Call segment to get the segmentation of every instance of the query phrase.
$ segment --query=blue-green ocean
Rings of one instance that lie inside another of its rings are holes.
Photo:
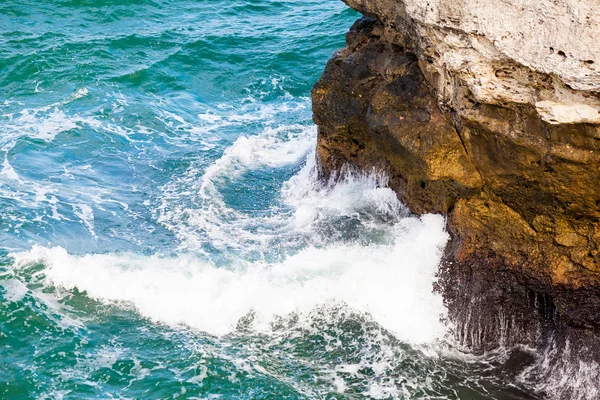
[[[528,399],[518,378],[503,369],[501,354],[477,358],[454,342],[441,297],[431,291],[447,237],[442,216],[412,217],[386,186],[385,176],[348,171],[335,182],[318,182],[315,164],[316,128],[311,120],[310,90],[333,53],[344,46],[344,34],[359,15],[337,0],[1,0],[0,11],[0,399]]]

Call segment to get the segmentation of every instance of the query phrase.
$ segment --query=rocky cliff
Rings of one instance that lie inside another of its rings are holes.
[[[600,3],[596,0],[374,0],[345,0],[347,4],[365,15],[347,33],[347,47],[336,53],[312,91],[314,119],[319,129],[317,152],[323,175],[329,175],[346,165],[382,170],[390,176],[390,185],[415,213],[444,213],[453,239],[447,251],[442,286],[453,318],[463,326],[478,324],[478,333],[463,334],[466,344],[483,348],[498,340],[511,342],[539,340],[543,329],[578,329],[587,333],[600,331]]]

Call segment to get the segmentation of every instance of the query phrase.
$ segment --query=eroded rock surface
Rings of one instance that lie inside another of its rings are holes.
[[[367,170],[374,168],[388,172],[391,186],[415,213],[437,212],[448,216],[448,228],[454,237],[446,258],[449,274],[447,299],[475,304],[481,298],[481,307],[490,307],[487,335],[497,337],[506,311],[515,316],[510,322],[525,330],[539,330],[547,321],[589,331],[600,331],[600,12],[597,0],[518,0],[509,2],[500,0],[344,0],[366,16],[354,25],[347,36],[347,47],[335,54],[313,91],[314,118],[319,128],[317,153],[325,176],[349,163]],[[520,303],[538,309],[540,318],[534,322]]]

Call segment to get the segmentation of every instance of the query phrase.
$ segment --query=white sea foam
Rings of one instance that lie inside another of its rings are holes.
[[[87,128],[100,129],[129,138],[134,133],[132,129],[121,127],[118,123],[103,121],[91,115],[65,112],[69,103],[89,95],[88,88],[82,87],[62,100],[45,106],[26,108],[1,115],[4,119],[1,129],[0,145],[2,145],[2,151],[7,152],[13,148],[19,138],[26,137],[51,142],[60,134],[75,129]],[[6,107],[11,103],[5,103]]]
[[[21,263],[38,259],[46,262],[49,283],[87,291],[90,296],[106,300],[127,302],[152,319],[170,324],[184,324],[218,335],[232,332],[242,317],[253,315],[255,329],[266,331],[275,318],[292,314],[307,315],[320,306],[343,307],[368,315],[403,340],[415,343],[430,342],[444,334],[445,328],[440,319],[445,311],[440,297],[431,291],[442,250],[447,240],[442,216],[412,217],[387,185],[387,177],[375,171],[365,174],[348,170],[334,181],[323,184],[318,180],[314,154],[316,132],[313,126],[292,125],[266,129],[256,136],[238,138],[212,165],[201,173],[195,166],[163,188],[163,201],[158,220],[176,233],[186,249],[194,249],[205,240],[217,247],[241,249],[242,255],[225,267],[202,261],[191,255],[176,258],[144,257],[131,254],[72,256],[59,248],[52,249],[38,248],[17,256]],[[257,216],[242,213],[228,206],[219,191],[220,184],[229,184],[246,171],[299,164],[308,152],[307,164],[281,188],[281,201],[290,211]],[[358,241],[322,242],[315,231],[324,224],[338,230],[336,218],[353,217],[362,224],[376,226],[385,232],[386,240],[371,244]],[[248,261],[243,257],[244,251],[272,251],[273,241],[293,242],[300,236],[307,238],[308,246],[298,252],[283,250],[283,260],[278,262]]]
[[[298,252],[283,253],[280,262],[252,261],[239,257],[227,265],[218,265],[189,254],[173,258],[130,254],[70,255],[64,249],[35,246],[31,251],[14,254],[16,269],[39,261],[45,264],[45,283],[69,290],[76,288],[99,300],[131,305],[148,318],[172,325],[184,324],[219,336],[232,332],[242,317],[254,316],[253,328],[267,332],[275,318],[293,314],[306,316],[321,306],[339,308],[344,307],[369,316],[403,340],[415,343],[431,342],[446,331],[440,320],[445,311],[440,296],[431,293],[437,267],[447,237],[442,216],[426,215],[421,218],[411,217],[386,184],[385,175],[347,173],[337,181],[324,184],[318,183],[313,153],[300,172],[284,185],[281,197],[292,212],[264,217],[249,217],[227,208],[215,185],[221,179],[231,179],[239,170],[298,163],[314,142],[314,128],[296,126],[278,129],[267,129],[260,137],[238,139],[200,179],[189,178],[208,206],[170,210],[191,219],[190,231],[202,227],[213,243],[237,242],[240,246],[255,247],[265,244],[253,241],[259,233],[246,231],[247,226],[262,226],[266,239],[288,235],[290,239],[301,234],[311,237],[317,224],[333,217],[354,216],[363,222],[385,226],[387,239],[384,243],[336,242],[324,244],[316,240]],[[80,207],[77,212],[87,226],[93,230],[91,209]],[[367,215],[368,211],[386,217],[387,221],[378,221]],[[182,192],[180,182],[176,182],[170,194]],[[172,218],[174,229],[181,229]]]
[[[518,377],[519,381],[541,393],[546,393],[550,399],[564,399],[583,400],[600,398],[600,365],[595,361],[584,361],[586,357],[585,350],[577,352],[572,351],[568,340],[564,348],[552,340],[544,351],[536,354],[538,361],[524,370]]]
[[[6,178],[16,181],[21,181],[17,173],[9,162],[8,160],[8,156],[6,154],[5,157],[3,164],[2,170],[0,171],[0,175],[5,177]]]
[[[18,302],[22,300],[28,292],[28,289],[25,284],[20,281],[16,279],[7,279],[0,282],[0,285],[4,288],[5,292],[3,295],[3,298],[9,301],[14,302]]]
[[[395,193],[387,186],[388,180],[386,175],[378,171],[367,173],[346,169],[339,176],[335,176],[325,185],[320,182],[317,175],[318,171],[314,151],[307,158],[306,164],[297,174],[284,184],[282,191],[283,202],[293,208],[292,218],[287,225],[287,229],[299,232],[311,231],[317,223],[324,218],[335,216],[349,216],[356,215],[361,211],[371,209],[381,216],[386,216],[393,221],[397,221],[409,215],[409,211],[397,198]]]
[[[55,136],[61,132],[70,130],[78,127],[78,120],[67,117],[63,111],[56,106],[50,111],[38,109],[25,109],[17,116],[11,118],[8,127],[24,133],[30,137],[49,141],[53,140]],[[43,116],[40,112],[44,112]]]
[[[215,247],[225,249],[236,249],[241,252],[258,251],[268,252],[275,241],[286,240],[290,243],[308,235],[310,242],[316,243],[316,227],[334,218],[359,218],[363,225],[377,225],[385,231],[389,226],[389,222],[408,215],[406,207],[399,202],[394,192],[387,187],[387,177],[376,171],[365,173],[347,170],[339,178],[324,185],[318,179],[314,152],[316,133],[313,126],[292,125],[266,130],[256,137],[240,138],[202,174],[196,167],[190,168],[184,176],[177,177],[173,182],[163,187],[163,198],[157,220],[175,233],[182,243],[182,248],[195,249],[208,242]],[[220,191],[223,185],[233,185],[243,172],[268,167],[280,167],[300,164],[307,153],[305,164],[297,174],[284,184],[280,194],[282,206],[258,217],[234,209],[226,203]],[[361,218],[365,212],[373,214],[379,221],[369,218]],[[381,217],[387,220],[382,225]]]
[[[374,321],[378,327],[374,332],[365,333],[368,346],[358,349],[358,363],[318,372],[340,393],[357,390],[358,386],[345,379],[352,377],[366,385],[359,390],[373,398],[400,397],[404,390],[428,385],[409,376],[394,377],[399,361],[398,354],[385,337],[389,333],[398,339],[413,344],[429,344],[444,336],[447,328],[441,320],[446,312],[440,296],[431,291],[442,250],[448,238],[442,216],[426,215],[420,218],[409,215],[386,184],[385,175],[347,172],[335,182],[322,184],[317,180],[313,153],[306,164],[282,189],[281,199],[293,212],[277,216],[282,231],[292,236],[304,233],[309,237],[321,223],[329,223],[332,217],[353,216],[364,222],[386,227],[387,240],[378,244],[347,241],[322,243],[318,240],[297,252],[291,252],[278,262],[250,261],[241,257],[219,265],[191,253],[177,257],[146,256],[128,253],[73,255],[60,247],[50,248],[34,246],[31,251],[11,254],[15,261],[12,273],[18,276],[32,264],[43,264],[43,269],[36,273],[36,280],[64,294],[76,289],[99,301],[134,309],[150,320],[172,326],[186,326],[218,336],[249,329],[271,335],[274,341],[282,340],[279,335],[295,335],[305,330],[321,334],[321,324],[336,325],[349,315],[359,315],[359,321]],[[316,390],[290,378],[289,384],[301,392],[317,394]],[[260,365],[251,361],[237,367],[264,374],[270,371],[259,370]],[[331,336],[327,347],[333,351],[343,343]],[[255,218],[254,224],[271,224],[272,218]],[[254,245],[243,238],[228,236],[228,240],[239,240],[246,245]],[[358,370],[367,368],[375,375],[367,378]],[[373,219],[369,212],[386,217],[382,220]],[[281,333],[282,319],[290,331]],[[226,356],[218,351],[219,358]]]
[[[45,106],[34,108],[24,108],[20,112],[2,115],[8,120],[3,125],[3,135],[1,143],[3,144],[3,150],[7,151],[14,146],[14,142],[18,137],[25,136],[50,142],[60,133],[86,125],[95,127],[99,127],[101,123],[93,118],[76,115],[72,116],[65,115],[64,106],[73,101],[79,99],[88,95],[88,88],[82,87],[64,100]]]
[[[162,203],[157,214],[158,221],[174,232],[185,248],[196,248],[208,241],[217,248],[245,248],[261,243],[266,246],[274,235],[281,234],[278,230],[285,222],[277,215],[268,221],[264,218],[257,220],[228,206],[219,190],[219,185],[226,180],[230,181],[237,178],[245,172],[262,168],[276,168],[300,163],[315,143],[316,129],[312,126],[294,125],[284,126],[276,128],[267,128],[259,135],[239,138],[228,148],[224,151],[223,155],[203,172],[194,165],[184,174],[163,187]]]
[[[85,204],[76,204],[74,207],[74,213],[84,224],[93,237],[96,237],[96,234],[94,230],[94,218],[93,209],[89,205]]]
[[[82,87],[61,100],[45,106],[18,109],[1,115],[3,123],[0,127],[0,151],[4,153],[4,160],[0,168],[0,198],[6,198],[19,202],[21,207],[34,210],[37,215],[33,217],[27,217],[26,221],[42,222],[49,218],[56,220],[70,220],[69,216],[61,214],[65,206],[70,206],[83,224],[95,238],[93,210],[85,205],[98,200],[101,194],[107,193],[105,201],[111,203],[113,196],[109,190],[98,186],[88,187],[84,190],[73,189],[58,176],[49,176],[44,180],[33,179],[25,173],[21,173],[22,165],[16,170],[11,163],[13,159],[13,148],[24,138],[36,139],[51,142],[56,139],[57,135],[64,134],[72,130],[91,129],[122,136],[129,139],[137,131],[121,125],[117,120],[102,120],[88,113],[75,113],[69,112],[68,104],[89,95],[88,88]],[[74,166],[68,169],[63,164],[64,176],[70,180],[79,179],[83,172],[77,178],[72,172],[82,172],[86,168]],[[21,218],[18,211],[8,208],[1,212],[3,219]],[[119,105],[127,103],[118,94],[116,101]],[[6,108],[15,102],[4,102]],[[96,204],[98,210],[103,208]]]
[[[231,179],[245,170],[263,167],[278,167],[299,162],[314,146],[314,139],[316,135],[316,128],[312,126],[292,125],[275,128],[266,128],[260,135],[239,137],[232,146],[228,147],[220,158],[207,169],[202,177],[202,184],[200,190],[201,195],[206,196],[214,194],[207,188],[217,179],[227,178]]]
[[[38,262],[45,263],[45,283],[70,290],[76,288],[99,300],[125,302],[132,305],[142,314],[154,320],[173,325],[184,324],[212,334],[221,335],[232,332],[241,318],[252,313],[254,317],[254,329],[267,332],[273,319],[278,316],[287,316],[293,313],[306,314],[321,305],[342,305],[368,314],[383,327],[391,331],[400,339],[413,343],[430,342],[446,332],[439,318],[445,313],[441,298],[432,292],[432,285],[442,249],[447,239],[441,216],[427,215],[420,218],[410,217],[396,223],[394,243],[390,245],[335,245],[324,248],[309,247],[279,263],[241,262],[228,268],[219,267],[191,256],[184,256],[176,258],[149,257],[132,254],[114,254],[74,256],[59,247],[51,248],[36,246],[30,251],[14,254],[16,268]]]

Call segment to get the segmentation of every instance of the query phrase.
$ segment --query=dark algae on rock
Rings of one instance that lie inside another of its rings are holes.
[[[348,165],[366,170],[384,171],[398,196],[415,214],[438,213],[447,216],[447,228],[452,236],[440,272],[439,290],[443,293],[455,327],[455,337],[476,352],[490,351],[500,346],[526,345],[536,349],[534,356],[512,361],[522,380],[534,386],[543,395],[555,398],[597,398],[600,381],[598,340],[600,336],[600,74],[597,59],[600,55],[600,17],[597,2],[568,0],[532,2],[521,0],[507,4],[498,0],[431,1],[347,0],[347,4],[366,15],[353,25],[347,35],[347,46],[335,54],[312,91],[314,119],[318,127],[317,154],[323,177],[328,177]]]

